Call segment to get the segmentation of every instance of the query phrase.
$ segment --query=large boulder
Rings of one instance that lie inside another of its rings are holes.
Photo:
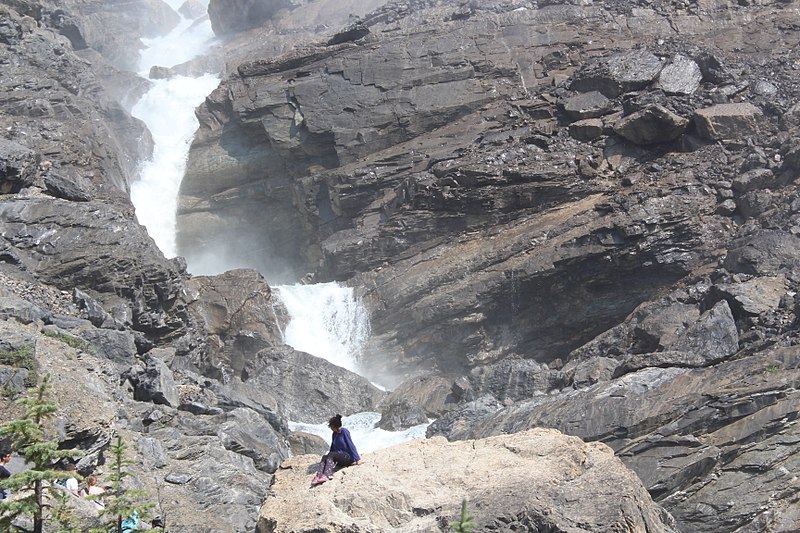
[[[689,120],[674,113],[660,105],[653,105],[625,116],[614,125],[614,129],[617,133],[635,144],[644,145],[671,141],[680,136],[687,128]]]
[[[285,461],[262,507],[256,532],[261,533],[408,532],[449,530],[449,525],[458,520],[462,501],[467,499],[467,509],[479,531],[507,530],[592,532],[597,531],[644,531],[667,533],[674,531],[671,517],[653,502],[634,474],[625,468],[606,445],[585,443],[552,430],[537,429],[517,434],[472,441],[450,443],[441,438],[406,443],[367,455],[365,465],[351,467],[338,472],[334,479],[310,491],[308,486],[315,456],[299,456]]]
[[[758,131],[759,123],[762,116],[760,109],[749,103],[728,103],[726,104],[719,104],[709,107],[696,110],[693,119],[697,132],[703,137],[713,140],[735,139],[749,136]]]
[[[237,396],[258,398],[263,390],[274,397],[279,412],[290,420],[301,422],[324,423],[336,412],[345,415],[366,411],[373,411],[386,394],[364,378],[345,369],[306,353],[297,351],[287,346],[263,349],[248,360],[243,371],[244,380],[236,386]]]

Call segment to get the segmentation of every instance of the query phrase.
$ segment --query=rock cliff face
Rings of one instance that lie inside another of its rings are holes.
[[[789,30],[800,18],[796,2],[637,3],[421,2],[387,2],[344,31],[280,55],[248,60],[244,44],[233,45],[242,60],[199,112],[202,121],[182,191],[181,239],[186,252],[237,227],[255,228],[257,245],[291,260],[281,274],[343,280],[357,288],[371,310],[373,337],[364,362],[370,375],[388,382],[409,378],[386,403],[386,422],[447,413],[430,430],[453,439],[481,437],[543,425],[610,444],[688,531],[791,531],[798,491],[776,472],[792,472],[796,389],[797,195],[797,33]],[[776,490],[730,499],[729,487],[744,481]],[[426,373],[450,380],[449,390],[418,379]],[[743,369],[768,369],[749,377]],[[745,465],[770,464],[757,472]]]
[[[148,83],[131,74],[140,37],[167,31],[176,15],[159,1],[82,2],[0,1],[0,354],[34,354],[27,365],[0,363],[3,407],[46,371],[55,376],[62,444],[85,450],[80,471],[103,471],[103,452],[117,433],[136,446],[138,480],[158,501],[171,529],[187,532],[443,530],[465,495],[484,529],[793,532],[798,522],[798,301],[800,274],[798,50],[800,11],[796,2],[564,2],[420,0],[401,2],[253,2],[214,0],[210,15],[227,38],[220,49],[228,77],[197,112],[201,122],[181,192],[179,246],[190,262],[209,249],[243,268],[217,276],[190,277],[182,259],[166,260],[137,221],[126,194],[137,165],[150,149],[148,135],[125,107]],[[363,364],[371,378],[400,385],[388,396],[367,380],[281,344],[285,316],[269,285],[307,275],[352,284],[370,309],[373,334]],[[465,443],[425,442],[385,452],[309,494],[305,485],[310,458],[291,458],[290,441],[299,449],[314,445],[288,431],[288,420],[322,421],[332,414],[384,409],[382,426],[395,429],[436,416],[429,433]],[[501,475],[466,476],[448,463],[481,453],[476,469],[498,466]],[[650,493],[600,444],[582,444],[536,426],[607,444]],[[249,6],[269,20],[244,25],[234,6]],[[419,457],[436,479],[406,467],[408,455]],[[302,522],[306,505],[322,513],[314,524]],[[530,469],[546,473],[530,496]],[[649,497],[676,517],[672,524]],[[181,12],[206,16],[188,3]]]

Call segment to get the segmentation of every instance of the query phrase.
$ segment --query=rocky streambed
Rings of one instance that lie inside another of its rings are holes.
[[[103,2],[0,0],[0,192],[0,352],[34,354],[29,369],[0,363],[3,413],[36,377],[50,371],[60,404],[58,439],[85,452],[78,469],[103,472],[109,441],[119,433],[136,449],[138,483],[152,495],[173,531],[290,531],[302,507],[290,495],[302,490],[309,457],[326,445],[288,430],[288,420],[322,422],[333,412],[383,411],[383,427],[396,430],[433,417],[429,441],[374,454],[370,469],[343,471],[332,508],[321,491],[306,503],[325,512],[324,531],[367,531],[444,530],[465,496],[484,530],[584,527],[578,530],[751,532],[796,530],[799,519],[797,294],[800,281],[798,109],[798,3],[787,1],[614,2],[444,1],[370,2],[211,0],[208,12],[221,40],[212,57],[176,68],[182,72],[224,68],[224,80],[202,106],[178,206],[178,247],[192,265],[195,250],[218,249],[246,267],[216,276],[191,276],[184,258],[166,259],[137,221],[127,194],[138,165],[150,152],[149,134],[128,110],[148,82],[131,74],[140,37],[166,33],[178,19],[159,1]],[[396,385],[387,394],[361,377],[282,344],[285,316],[271,286],[303,277],[354,286],[371,314],[373,334],[362,361],[367,376]],[[479,485],[405,487],[412,480],[463,475],[448,469],[477,460],[476,448],[489,455],[475,469],[508,459],[509,476]],[[598,499],[598,472],[632,495],[621,519]],[[510,479],[526,469],[549,473],[536,479],[540,499],[501,498],[502,491],[523,492]],[[561,453],[529,458],[543,437]],[[404,487],[370,492],[379,477]],[[422,456],[409,470],[396,455]],[[188,2],[181,13],[205,16]]]

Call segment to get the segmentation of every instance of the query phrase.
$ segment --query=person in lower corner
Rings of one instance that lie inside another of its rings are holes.
[[[11,450],[3,448],[0,451],[0,480],[10,478],[12,474],[6,467],[6,464],[10,461],[11,457]],[[10,495],[10,490],[6,488],[0,488],[0,500],[7,499]]]
[[[342,416],[338,414],[329,420],[328,426],[332,431],[332,440],[329,452],[323,456],[319,464],[317,473],[312,481],[312,485],[318,485],[327,481],[332,477],[334,466],[349,466],[353,464],[362,464],[363,462],[352,440],[349,432],[346,428],[342,427]]]

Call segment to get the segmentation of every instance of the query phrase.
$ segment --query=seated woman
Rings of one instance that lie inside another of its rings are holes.
[[[328,426],[332,431],[332,441],[329,453],[323,456],[319,464],[317,473],[312,481],[312,485],[318,485],[327,481],[332,477],[334,466],[348,466],[352,464],[362,464],[362,460],[355,446],[352,441],[349,431],[342,426],[342,416],[338,414],[329,420]]]
[[[105,508],[104,501],[99,497],[106,492],[102,487],[97,486],[97,479],[95,475],[89,475],[86,479],[86,488],[81,493],[82,496],[92,497],[92,501],[97,509],[101,510]]]

